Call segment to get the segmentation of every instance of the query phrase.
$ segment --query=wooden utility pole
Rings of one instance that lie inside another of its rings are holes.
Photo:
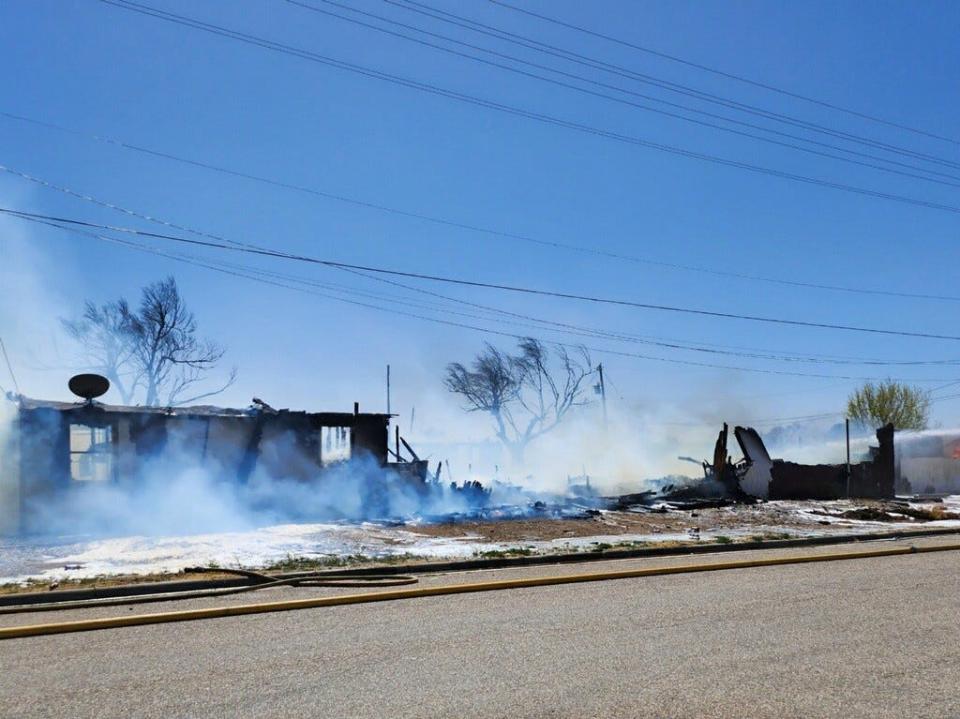
[[[606,427],[607,423],[607,410],[605,388],[603,369],[602,362],[598,366],[600,390],[602,401],[604,426]]]
[[[850,449],[850,422],[848,417],[845,421],[846,443],[846,491],[847,498],[851,497],[850,496],[851,472]]]
[[[387,364],[386,369],[386,412],[388,415],[391,414],[391,401],[390,370],[390,366],[391,365]]]

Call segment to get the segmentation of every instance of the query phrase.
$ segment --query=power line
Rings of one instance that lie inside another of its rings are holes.
[[[832,412],[813,415],[808,415],[793,417],[776,418],[763,420],[745,419],[737,420],[738,424],[741,423],[746,426],[777,424],[781,422],[789,422],[798,424],[819,421],[833,417],[842,417],[844,414],[837,412]],[[658,425],[686,427],[703,427],[708,424],[713,424],[706,420],[698,422],[670,422],[656,421]]]
[[[693,265],[655,260],[499,230],[406,210],[308,187],[180,156],[97,134],[88,133],[45,121],[0,110],[0,116],[64,133],[82,137],[128,150],[271,186],[435,224],[532,244],[611,259],[741,280],[762,282],[784,286],[878,296],[887,296],[908,299],[938,300],[955,302],[960,301],[960,296],[905,292],[807,282],[714,269]],[[0,166],[0,170],[68,194],[77,194],[11,168]]]
[[[798,356],[761,349],[752,352],[734,351],[687,343],[677,340],[643,337],[549,320],[448,296],[349,268],[337,267],[336,269],[426,295],[476,308],[488,312],[549,326],[554,331],[622,342],[646,344],[663,348],[753,359],[819,364],[877,366],[941,366],[959,364],[960,359],[926,360],[885,360],[866,358],[819,356]],[[174,239],[170,236],[126,227],[94,223],[73,219],[0,208],[0,212],[19,218],[44,220],[159,239]],[[190,233],[218,240],[239,247],[258,249],[258,246],[234,241],[215,234],[176,224],[103,201],[71,190],[72,195],[121,212],[170,227],[178,227]],[[312,280],[259,269],[262,274],[337,291],[364,295],[379,299],[388,299],[416,307],[424,307],[399,298],[359,292],[355,289],[332,286]],[[476,318],[477,316],[444,309],[438,311]],[[242,266],[219,263],[229,267],[248,269]]]
[[[807,176],[651,141],[516,107],[443,88],[434,84],[422,82],[323,56],[316,53],[243,33],[125,0],[99,0],[103,3],[206,32],[350,72],[496,111],[620,142],[719,165],[816,186],[829,188],[860,195],[960,214],[960,207],[915,198]]]
[[[955,380],[950,382],[928,390],[928,394],[942,390],[960,384],[960,380]]]
[[[554,322],[442,295],[425,289],[403,284],[383,277],[372,277],[356,270],[337,268],[342,270],[412,291],[471,306],[484,310],[534,322],[548,324],[580,334],[586,333],[590,336],[598,336],[619,341],[641,342],[666,348],[759,359],[830,364],[894,366],[946,365],[959,363],[959,359],[893,361],[862,358],[819,356],[800,357],[783,353],[777,355],[767,350],[758,350],[754,353],[725,351],[687,344],[674,340],[667,341],[603,331],[571,324]],[[0,165],[0,169],[70,196],[143,220],[240,247],[259,248],[255,245],[235,241],[220,235],[189,227],[121,206],[63,186]],[[130,228],[96,224],[67,218],[54,218],[10,210],[9,214],[37,217],[90,227],[165,239],[173,239],[167,235],[160,235]]]
[[[294,286],[252,274],[225,269],[186,255],[166,252],[130,241],[90,232],[86,230],[59,224],[55,218],[50,220],[33,219],[41,224],[123,246],[234,276],[242,277],[263,283],[316,295],[354,305],[449,326],[458,327],[519,340],[528,336],[501,331],[484,327],[430,317],[356,301],[322,294],[306,288]],[[838,379],[864,381],[875,381],[880,378],[870,377],[818,374],[733,366],[654,356],[605,348],[584,347],[589,351],[598,353],[687,366],[775,375],[823,379]],[[579,348],[584,346],[561,342],[551,342],[557,345],[570,348]],[[939,379],[899,380],[904,381],[943,381]],[[25,215],[20,219],[30,219],[27,213],[13,213],[13,216]]]
[[[488,0],[492,3],[529,16],[633,49],[710,73],[770,91],[873,122],[953,144],[960,144],[958,140],[915,128],[828,102],[790,91],[783,88],[754,80],[698,63],[673,55],[605,34],[590,30],[584,27],[525,9],[500,0]]]
[[[808,363],[844,365],[889,366],[904,366],[955,365],[960,363],[960,359],[932,360],[906,360],[902,361],[820,355],[797,356],[765,349],[749,348],[726,345],[710,345],[706,343],[693,344],[678,340],[659,338],[643,337],[541,319],[448,296],[381,277],[377,277],[353,270],[344,270],[357,275],[412,291],[486,310],[539,323],[543,323],[580,332],[588,332],[595,336],[620,341],[637,342],[667,348],[734,356],[746,358]],[[730,351],[732,349],[753,351]]]
[[[19,385],[17,380],[4,343],[2,337],[0,337],[0,349],[2,352],[6,365],[14,386],[16,392],[19,396],[21,394]]]
[[[908,172],[771,138],[682,115],[675,112],[656,108],[609,94],[592,90],[463,52],[333,12],[299,0],[284,0],[289,4],[438,50],[523,76],[629,106],[634,108],[786,148],[903,176],[953,187],[960,187],[959,183],[915,173],[927,172],[956,180],[960,177],[930,170],[868,154],[862,153],[778,131],[675,103],[664,103],[673,107],[796,140],[904,167],[915,171]],[[465,42],[382,16],[347,6],[333,0],[318,0],[324,3],[452,43],[593,85],[657,102],[665,102],[659,99],[586,77],[535,63],[517,57]]]
[[[823,413],[802,416],[761,419],[755,419],[739,420],[746,424],[763,425],[778,424],[782,422],[788,422],[797,423],[810,422],[837,417],[843,417],[845,413],[839,412],[827,412]]]
[[[126,228],[124,231],[152,238],[229,251],[246,253],[320,265],[463,286],[498,290],[530,295],[543,296],[601,304],[667,312],[781,325],[894,336],[960,341],[960,336],[902,330],[867,327],[773,317],[724,312],[650,303],[488,282],[342,262],[276,250],[252,244],[229,244],[225,242],[193,239]],[[27,219],[38,219],[91,227],[96,226],[91,223],[74,219],[54,217],[4,208],[0,208],[2,213]]]
[[[839,130],[753,105],[744,103],[607,62],[470,19],[414,0],[383,0],[385,3],[441,21],[568,61],[659,88],[671,92],[796,127],[893,153],[949,167],[960,168],[960,163],[940,157]]]
[[[344,271],[419,293],[509,316],[575,330],[580,334],[584,331],[620,341],[636,341],[671,348],[764,359],[776,359],[784,361],[814,362],[819,361],[836,364],[895,365],[903,366],[956,364],[958,360],[924,360],[900,362],[851,357],[833,357],[828,355],[801,357],[786,355],[776,356],[768,350],[745,347],[732,348],[767,353],[762,355],[739,352],[718,352],[707,347],[684,344],[677,340],[664,341],[660,338],[649,338],[618,334],[562,323],[553,322],[436,293],[419,287],[415,287],[382,277],[372,276],[355,270],[336,268]],[[257,249],[256,245],[240,242],[212,233],[168,221],[145,213],[130,209],[7,167],[0,165],[0,169],[50,189],[58,191],[72,197],[159,225],[177,229],[199,236],[242,247]],[[169,237],[130,228],[96,224],[65,218],[58,218],[63,222],[116,231],[165,238]],[[26,216],[31,214],[12,210],[9,212]],[[714,345],[721,348],[730,346]]]

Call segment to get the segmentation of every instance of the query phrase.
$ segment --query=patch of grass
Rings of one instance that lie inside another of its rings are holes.
[[[341,568],[364,565],[375,564],[392,565],[420,560],[423,558],[407,553],[385,556],[371,556],[359,554],[338,556],[305,557],[288,554],[284,559],[272,563],[264,567],[259,571],[270,572],[294,572],[313,571],[331,568]]]
[[[591,547],[589,551],[595,553],[601,553],[606,551],[612,549],[614,545],[604,542],[594,542]]]
[[[650,546],[655,543],[637,540],[632,541],[625,541],[619,542],[614,545],[615,548],[621,548],[628,549],[639,548],[643,547]]]
[[[504,549],[492,550],[477,552],[473,555],[483,559],[510,558],[509,557],[529,556],[535,553],[532,547],[511,547]]]
[[[760,542],[789,539],[794,536],[785,532],[764,532],[762,533],[752,534],[747,537],[745,541]]]
[[[724,535],[718,535],[713,538],[715,543],[722,544],[729,544],[734,541],[729,537]]]
[[[159,573],[140,575],[103,575],[81,578],[63,578],[54,586],[49,579],[28,579],[21,582],[9,583],[0,585],[0,594],[9,594],[29,592],[48,591],[52,593],[63,590],[70,590],[111,587],[121,585],[154,583],[190,579],[202,579],[225,578],[231,575],[215,573],[194,573],[177,572],[173,573]]]

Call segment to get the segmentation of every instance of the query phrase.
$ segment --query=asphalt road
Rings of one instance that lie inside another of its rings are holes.
[[[736,570],[418,599],[14,640],[0,642],[0,717],[778,717],[960,717],[960,551],[849,561]],[[501,571],[426,578],[425,584],[600,570],[603,565]],[[730,555],[606,563],[611,569],[731,559]],[[318,591],[285,589],[230,599],[239,603],[314,595]],[[62,620],[59,614],[2,616],[4,625]],[[129,611],[160,611],[207,604],[182,602],[137,608]],[[122,614],[117,608],[70,614],[71,618]]]

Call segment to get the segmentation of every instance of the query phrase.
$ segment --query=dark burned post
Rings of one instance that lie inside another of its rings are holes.
[[[847,479],[846,490],[847,498],[850,498],[850,484],[851,472],[850,449],[850,421],[848,416],[845,421],[846,447],[846,471]]]
[[[599,381],[601,398],[603,413],[604,426],[606,429],[607,423],[607,408],[606,401],[605,386],[602,363],[598,364]]]

